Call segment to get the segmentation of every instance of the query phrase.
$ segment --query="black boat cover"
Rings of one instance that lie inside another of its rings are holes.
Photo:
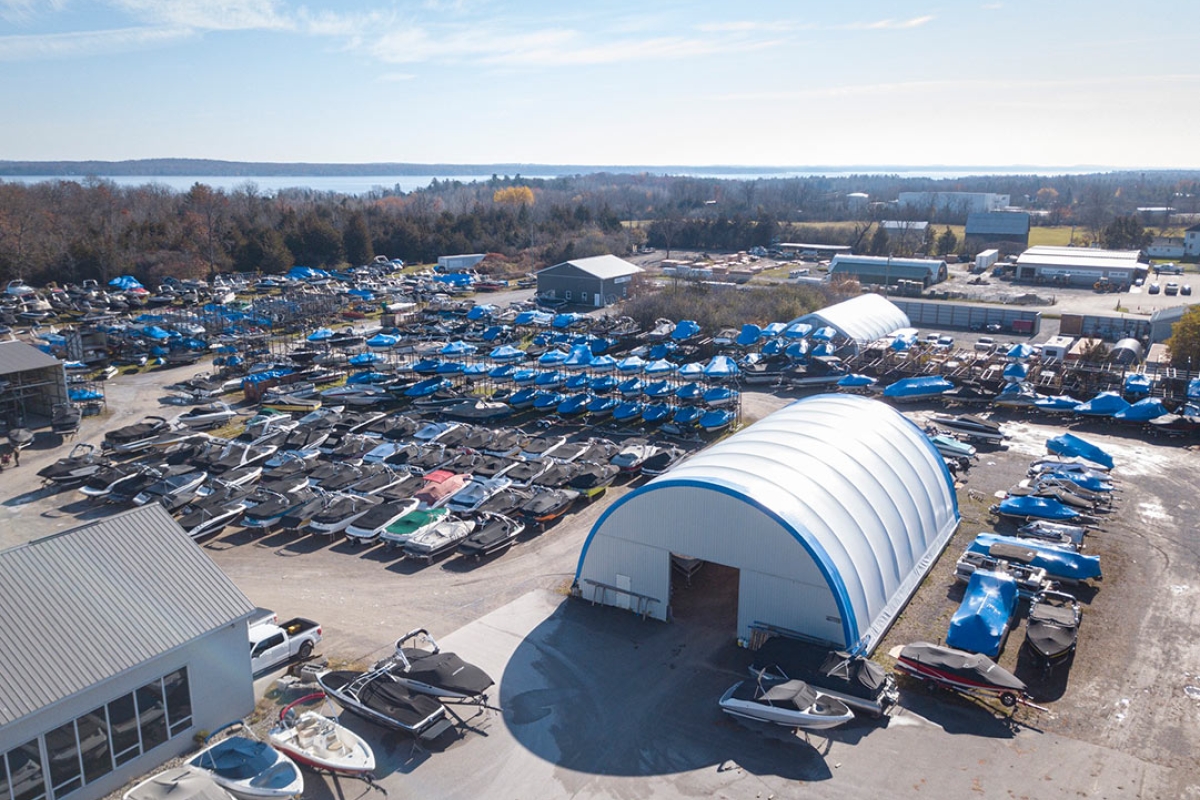
[[[782,674],[855,697],[877,701],[886,688],[888,674],[880,665],[868,659],[839,651],[831,651],[821,646],[775,635],[756,651],[752,669],[759,671],[766,669],[769,674]]]
[[[916,642],[905,646],[901,651],[900,659],[917,667],[922,667],[968,683],[1021,692],[1026,691],[1026,684],[985,656],[924,642]]]
[[[762,700],[777,706],[790,704],[798,710],[804,710],[812,706],[817,701],[817,691],[802,680],[790,680],[772,686],[762,693]]]
[[[1034,651],[1047,658],[1056,658],[1067,654],[1075,645],[1078,633],[1078,618],[1074,608],[1049,604],[1042,602],[1035,602],[1029,611],[1026,641]]]
[[[335,671],[321,675],[318,679],[319,683],[330,690],[339,699],[356,699],[360,705],[384,716],[406,730],[416,730],[443,706],[432,696],[415,693],[383,675],[367,683],[359,692],[357,698],[345,698],[341,691],[364,673],[349,671]]]
[[[500,515],[491,515],[483,525],[463,541],[460,547],[464,552],[470,553],[485,554],[505,544],[510,544],[520,532],[517,523],[513,520]]]
[[[434,653],[423,649],[406,647],[401,650],[410,663],[410,669],[405,671],[402,663],[398,662],[392,667],[392,672],[453,693],[473,696],[482,695],[495,683],[482,669],[464,661],[454,653],[446,652]]]

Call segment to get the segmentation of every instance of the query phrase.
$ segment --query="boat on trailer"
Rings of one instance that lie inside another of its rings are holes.
[[[737,717],[804,730],[825,730],[840,726],[853,719],[853,713],[845,703],[818,691],[805,682],[797,679],[775,682],[760,679],[741,681],[729,688],[719,700],[721,711]]]
[[[281,709],[278,722],[267,734],[272,746],[304,766],[337,774],[368,777],[375,767],[374,753],[364,739],[330,717],[313,710],[296,711],[296,707],[304,703],[325,699],[324,693],[316,693],[299,698]]]
[[[377,665],[387,668],[392,678],[414,692],[452,701],[487,705],[487,691],[494,685],[493,679],[478,667],[466,662],[455,653],[442,651],[436,641],[426,629],[418,628],[398,639],[394,655]],[[416,646],[420,642],[425,646]]]
[[[898,649],[891,654],[896,658],[895,670],[938,687],[970,696],[999,699],[1002,705],[1014,709],[1018,704],[1038,708],[1029,701],[1026,684],[986,656],[925,642],[915,642]]]
[[[423,741],[435,739],[453,728],[453,722],[448,718],[445,706],[432,696],[415,692],[392,678],[390,662],[366,672],[338,670],[317,674],[316,679],[327,697],[347,711],[376,724],[412,735]]]

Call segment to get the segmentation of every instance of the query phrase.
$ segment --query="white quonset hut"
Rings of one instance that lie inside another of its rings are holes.
[[[0,552],[0,767],[0,800],[96,800],[194,746],[193,735],[243,717],[253,709],[254,699],[246,624],[255,607],[159,504],[152,504]]]
[[[791,323],[806,323],[818,328],[826,326],[831,327],[845,340],[852,342],[861,347],[911,325],[909,318],[898,306],[880,295],[872,293],[866,293],[798,318]]]
[[[758,627],[781,629],[842,648],[859,646],[870,652],[905,605],[957,527],[959,518],[953,483],[941,457],[916,425],[884,403],[851,395],[820,395],[800,400],[689,459],[615,503],[594,525],[583,547],[575,578],[576,591],[587,600],[632,609],[664,621],[669,617],[672,553],[739,569],[737,636],[747,641]]]

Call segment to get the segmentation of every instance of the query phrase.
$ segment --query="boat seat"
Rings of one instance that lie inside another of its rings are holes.
[[[336,731],[327,734],[323,743],[326,750],[333,752],[339,752],[344,749],[341,741]]]

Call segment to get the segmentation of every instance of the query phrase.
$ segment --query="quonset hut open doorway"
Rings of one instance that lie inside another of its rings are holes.
[[[740,572],[737,568],[690,557],[686,555],[671,553],[670,619],[689,625],[697,625],[719,632],[727,639],[736,635]]]

